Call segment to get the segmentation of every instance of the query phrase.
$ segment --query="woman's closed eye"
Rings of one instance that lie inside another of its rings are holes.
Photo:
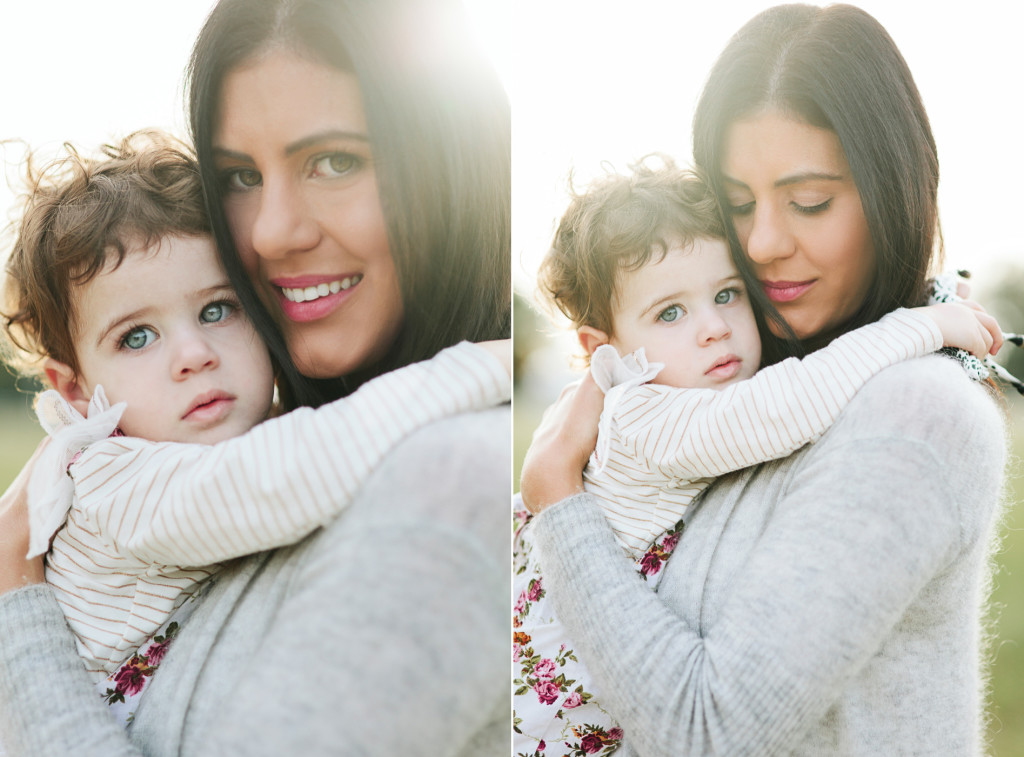
[[[158,336],[155,330],[148,326],[132,326],[125,331],[118,340],[117,345],[119,350],[135,351],[143,349],[157,340]]]
[[[823,212],[829,208],[832,201],[832,197],[822,202],[815,204],[807,205],[799,203],[795,201],[791,202],[791,206],[799,213],[807,215],[813,215]]]
[[[677,321],[685,315],[685,310],[679,305],[671,305],[658,313],[657,320],[661,322],[671,323]]]
[[[753,212],[755,205],[754,200],[742,203],[730,203],[728,209],[733,216],[744,216],[749,215]]]
[[[364,159],[359,156],[346,152],[333,152],[331,153],[317,156],[311,161],[310,176],[314,178],[338,178],[352,173],[363,165]]]

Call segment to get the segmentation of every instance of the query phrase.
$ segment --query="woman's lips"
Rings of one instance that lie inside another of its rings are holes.
[[[306,322],[320,319],[330,314],[352,295],[364,276],[356,272],[339,275],[325,275],[277,278],[271,280],[278,301],[286,317],[293,322]]]
[[[816,283],[816,280],[810,280],[797,282],[789,281],[768,281],[762,280],[761,283],[763,290],[768,298],[773,302],[778,303],[784,303],[792,301],[796,299],[802,295]]]

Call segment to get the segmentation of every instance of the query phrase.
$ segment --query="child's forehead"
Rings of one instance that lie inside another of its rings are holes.
[[[685,240],[679,235],[665,235],[663,244],[652,250],[644,263],[637,266],[622,265],[617,269],[613,296],[619,306],[626,304],[625,300],[644,296],[654,290],[677,290],[712,286],[723,280],[741,277],[724,239],[709,237],[701,237],[691,240]]]

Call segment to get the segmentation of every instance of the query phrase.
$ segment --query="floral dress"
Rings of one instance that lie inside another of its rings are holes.
[[[513,717],[513,752],[516,757],[579,757],[611,754],[620,744],[624,732],[598,701],[596,688],[585,666],[577,657],[565,628],[558,620],[546,596],[537,548],[532,539],[531,516],[525,509],[515,509],[514,516],[513,637],[512,642],[514,672]],[[663,533],[634,564],[640,577],[654,591],[662,575],[662,568],[677,545],[684,524],[680,521],[675,528]]]

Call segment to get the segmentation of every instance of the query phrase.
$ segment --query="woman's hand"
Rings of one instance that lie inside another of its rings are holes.
[[[582,472],[597,442],[597,430],[604,399],[603,393],[588,373],[581,382],[567,386],[553,406],[547,410],[534,436],[523,465],[520,489],[524,504],[532,513],[537,513],[549,506],[583,490]]]
[[[44,582],[43,561],[42,555],[29,560],[25,557],[28,552],[29,539],[28,500],[27,494],[29,478],[36,459],[47,444],[45,439],[8,489],[0,498],[0,595],[24,586]]]

